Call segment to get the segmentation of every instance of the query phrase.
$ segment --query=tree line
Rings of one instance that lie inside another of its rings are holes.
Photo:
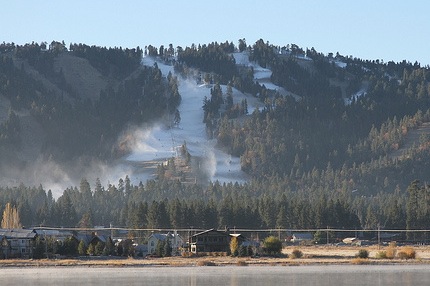
[[[334,190],[319,189],[296,191],[278,190],[274,185],[267,187],[256,184],[212,184],[205,188],[195,185],[187,187],[180,184],[167,181],[162,183],[154,181],[134,186],[126,176],[125,180],[120,179],[117,185],[110,185],[104,188],[97,179],[94,190],[86,180],[82,180],[80,186],[66,189],[58,199],[53,199],[50,191],[46,192],[42,187],[32,188],[23,186],[12,188],[2,188],[0,195],[0,203],[6,209],[14,204],[19,212],[22,224],[27,227],[33,226],[72,227],[90,228],[96,225],[101,225],[140,229],[163,228],[169,229],[198,228],[204,229],[231,227],[257,229],[279,228],[294,229],[312,228],[375,229],[379,227],[390,229],[427,229],[426,220],[429,204],[429,185],[414,181],[404,190],[397,189],[394,193],[380,193],[376,196],[368,197],[361,195],[359,191],[344,193]],[[170,190],[171,194],[163,195],[166,189]]]

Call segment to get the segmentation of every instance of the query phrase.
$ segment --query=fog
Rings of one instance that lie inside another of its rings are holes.
[[[4,186],[15,186],[21,183],[27,186],[37,186],[42,185],[45,190],[51,190],[55,198],[59,197],[67,187],[79,186],[82,177],[86,179],[94,189],[96,178],[99,178],[102,185],[117,184],[120,179],[128,175],[133,184],[138,184],[154,177],[157,165],[165,163],[170,158],[177,156],[178,152],[182,145],[186,145],[187,150],[193,159],[193,166],[200,181],[238,182],[242,183],[247,181],[247,176],[241,169],[239,158],[233,157],[215,146],[217,140],[208,138],[203,120],[203,112],[202,108],[204,97],[210,98],[210,86],[197,84],[196,79],[185,79],[178,75],[179,90],[182,100],[178,108],[181,118],[179,124],[173,125],[170,116],[165,116],[155,123],[138,126],[127,126],[118,139],[118,145],[124,150],[126,155],[115,162],[108,163],[98,160],[78,159],[65,163],[60,163],[38,157],[36,159],[19,166],[5,166],[1,167],[2,177],[0,184]],[[249,113],[262,106],[258,99],[243,93],[233,87],[233,97],[234,103],[240,103],[243,99],[247,100]],[[175,74],[172,66],[157,61],[157,65],[165,77],[169,72]],[[142,61],[142,65],[153,66],[155,62],[154,58],[146,57]],[[242,63],[246,63],[248,55],[238,54]],[[227,86],[221,86],[225,94]],[[256,73],[261,73],[261,69],[256,68]],[[265,71],[267,75],[271,71]]]

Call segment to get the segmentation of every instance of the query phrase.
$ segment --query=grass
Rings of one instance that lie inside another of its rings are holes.
[[[397,251],[397,246],[395,242],[391,242],[388,247],[384,250],[378,251],[375,256],[375,258],[380,259],[393,259],[396,257]]]
[[[389,258],[387,256],[387,251],[378,251],[375,256],[376,259],[385,259]]]
[[[361,258],[357,257],[358,258],[355,258],[351,260],[351,264],[359,265],[368,264],[370,263],[369,259],[365,258]]]
[[[153,257],[143,258],[125,258],[117,257],[93,258],[89,257],[58,259],[42,259],[38,260],[26,259],[0,259],[0,269],[6,267],[118,267],[143,267],[147,266],[156,267],[162,266],[175,267],[180,267],[187,266],[192,267],[197,265],[204,266],[208,266],[212,265],[219,266],[248,265],[262,266],[281,265],[325,265],[330,264],[334,265],[349,264],[383,264],[392,263],[411,264],[418,263],[430,265],[430,246],[421,246],[394,248],[390,251],[390,247],[379,249],[375,246],[370,246],[365,249],[369,251],[369,259],[357,258],[357,252],[364,248],[349,246],[342,247],[334,246],[301,246],[299,250],[297,246],[284,247],[284,255],[280,257],[257,256],[239,259],[235,257],[226,256],[222,253],[217,253],[217,255],[209,256],[179,257],[175,257],[157,258]],[[301,259],[292,259],[293,253],[302,254]],[[395,254],[396,253],[394,257],[395,261],[387,261],[388,257]]]

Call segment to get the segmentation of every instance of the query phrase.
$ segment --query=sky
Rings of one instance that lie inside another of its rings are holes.
[[[175,1],[171,0],[152,1],[146,0],[78,0],[68,1],[0,0],[0,42],[21,44],[45,41],[49,43],[53,40],[60,41],[64,40],[67,45],[71,43],[81,43],[101,46],[131,48],[136,47],[170,45],[186,47],[192,44],[205,44],[216,41],[220,42],[231,41],[237,45],[239,39],[245,38],[248,46],[261,39],[277,46],[285,46],[293,43],[305,49],[314,47],[317,51],[326,54],[330,52],[371,60],[419,62],[423,65],[430,65],[430,0],[359,0],[327,0],[323,1],[291,0],[218,0],[214,1],[194,0]]]

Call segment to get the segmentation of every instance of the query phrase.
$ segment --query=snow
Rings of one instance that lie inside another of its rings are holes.
[[[346,98],[344,99],[345,105],[351,105],[353,101],[353,100],[357,101],[360,97],[365,96],[367,95],[368,85],[368,83],[363,83],[359,91],[358,91],[352,95],[351,96],[350,98]]]
[[[267,89],[276,91],[280,94],[284,96],[291,96],[298,100],[301,98],[298,95],[294,94],[286,89],[275,84],[271,80],[272,72],[270,69],[261,67],[260,65],[255,62],[251,62],[249,59],[249,53],[245,51],[243,52],[237,52],[232,54],[235,60],[237,65],[245,66],[248,67],[252,67],[254,72],[254,81],[259,83],[260,85],[264,85]],[[311,59],[304,56],[302,59]]]
[[[182,144],[186,143],[187,149],[191,156],[202,159],[200,167],[211,181],[230,182],[237,182],[242,183],[247,181],[247,176],[241,169],[240,158],[232,156],[216,147],[216,139],[209,139],[206,133],[206,128],[203,122],[203,101],[205,97],[210,98],[210,92],[212,85],[204,84],[197,84],[196,81],[185,79],[178,75],[179,91],[182,98],[181,104],[178,108],[181,118],[180,124],[171,128],[165,123],[158,123],[148,127],[137,128],[132,135],[135,141],[131,153],[124,158],[124,164],[131,166],[143,166],[159,164],[175,156],[178,149]],[[254,62],[250,62],[248,52],[232,53],[236,64],[253,68],[255,81],[265,85],[267,89],[275,90],[284,95],[296,96],[283,88],[272,83],[270,79],[272,73],[270,69],[262,67]],[[256,98],[232,87],[234,104],[240,103],[243,99],[247,100],[249,115],[256,109],[260,108],[264,105]],[[176,76],[173,66],[165,64],[153,57],[143,57],[142,64],[146,66],[153,66],[156,62],[164,77],[171,73]],[[155,167],[137,168],[129,178],[133,181],[143,181],[150,178],[154,175]],[[221,85],[223,94],[227,94],[227,86]]]
[[[236,52],[232,54],[235,60],[237,66],[238,65],[243,65],[248,66],[250,65],[249,58],[249,53],[245,51],[243,52]]]
[[[309,61],[313,61],[313,59],[304,55],[298,54],[300,55],[296,55],[294,56],[298,59]]]
[[[132,165],[141,164],[147,162],[162,162],[174,156],[177,150],[182,144],[186,143],[187,149],[191,156],[195,157],[199,157],[203,159],[201,168],[206,170],[208,177],[213,181],[217,180],[221,182],[246,182],[246,174],[241,170],[240,159],[232,156],[216,148],[216,140],[207,138],[205,125],[203,122],[203,111],[202,107],[204,97],[210,98],[210,88],[206,85],[198,85],[193,81],[184,79],[178,75],[179,90],[182,100],[178,109],[180,113],[181,120],[178,126],[172,127],[165,126],[161,123],[155,124],[149,128],[139,128],[133,132],[136,143],[134,144],[132,152],[125,158],[125,162]],[[242,93],[233,87],[233,97],[234,103],[239,103],[245,98],[247,99],[248,109],[251,112],[260,105],[257,99],[249,95]],[[173,67],[160,62],[153,58],[149,57],[145,57],[142,62],[143,65],[153,66],[155,62],[165,77],[170,72],[175,75]],[[142,171],[134,173],[132,178],[139,180],[150,178],[152,176]],[[227,88],[224,84],[222,88],[225,95]]]
[[[341,68],[346,68],[347,64],[347,63],[341,61],[335,60],[334,62],[336,66],[340,67]]]

